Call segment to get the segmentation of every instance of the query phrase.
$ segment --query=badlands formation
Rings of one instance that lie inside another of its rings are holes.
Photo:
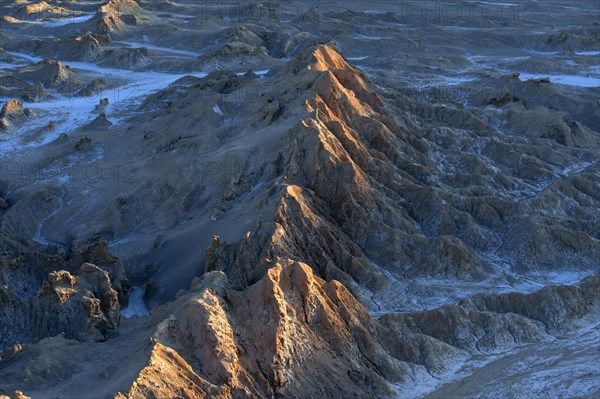
[[[190,0],[30,1],[2,1],[0,37],[0,249],[0,398],[514,398],[591,398],[600,396],[600,274],[600,91],[598,3],[593,1],[509,3],[472,1],[450,7],[439,2],[273,2],[203,3]]]

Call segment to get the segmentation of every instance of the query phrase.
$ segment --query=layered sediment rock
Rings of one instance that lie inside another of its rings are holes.
[[[26,41],[22,41],[11,44],[10,48],[15,49],[24,50],[41,57],[46,57],[66,61],[96,61],[101,57],[103,44],[107,44],[111,39],[106,35],[99,35],[88,32],[82,35],[73,35],[57,38],[49,38],[33,39]]]
[[[91,19],[90,23],[94,26],[95,32],[102,34],[106,34],[110,32],[122,32],[127,29],[128,25],[137,25],[143,23],[146,14],[142,7],[134,0],[110,0],[99,8],[95,16]]]
[[[544,216],[531,218],[532,210],[543,206],[538,199],[521,202],[474,193],[455,194],[438,185],[442,165],[433,161],[433,144],[403,127],[394,113],[399,111],[388,105],[374,92],[364,74],[351,66],[331,48],[323,45],[290,63],[289,70],[295,72],[296,85],[306,90],[305,105],[310,116],[288,132],[282,144],[283,148],[278,158],[272,162],[276,183],[287,187],[280,191],[282,199],[272,225],[263,224],[263,230],[225,248],[209,250],[208,268],[225,269],[230,261],[232,277],[242,274],[239,283],[256,280],[258,271],[252,266],[262,257],[293,256],[316,267],[325,279],[336,278],[351,286],[353,281],[376,290],[384,285],[386,279],[373,263],[380,265],[394,274],[411,277],[425,276],[471,280],[483,279],[494,272],[488,254],[496,252],[496,257],[518,258],[515,271],[552,270],[557,258],[572,268],[590,269],[595,264],[600,246],[595,233],[582,235],[576,242],[568,239],[573,233],[547,221]],[[582,204],[581,212],[591,212],[599,191],[589,179],[581,187],[595,199],[588,203],[575,189],[561,194]],[[484,150],[489,157],[498,158],[491,142]],[[557,183],[546,191],[548,196],[565,185],[570,183]],[[509,176],[494,176],[496,183],[514,178]],[[446,183],[461,186],[464,182],[454,179]],[[520,233],[502,238],[509,229]],[[489,187],[487,180],[475,184]],[[270,234],[278,239],[265,239]],[[231,258],[223,263],[222,256]],[[236,250],[246,251],[236,256]],[[216,251],[224,255],[215,257]]]
[[[565,197],[561,204],[542,204],[548,197],[519,201],[510,196],[518,176],[495,169],[475,157],[464,157],[465,167],[478,173],[450,176],[434,149],[438,140],[450,148],[457,136],[411,131],[401,111],[377,94],[364,73],[352,66],[329,45],[307,50],[272,75],[287,85],[279,96],[262,95],[250,104],[254,145],[243,148],[245,137],[236,137],[235,127],[228,129],[228,95],[246,87],[252,76],[241,77],[232,72],[213,73],[201,82],[188,78],[148,98],[140,109],[146,111],[144,127],[168,126],[164,131],[143,133],[145,155],[178,151],[177,160],[189,148],[195,160],[206,141],[220,151],[229,146],[243,149],[220,154],[238,159],[267,153],[270,159],[257,167],[252,165],[217,181],[209,194],[202,188],[155,179],[140,182],[130,197],[120,196],[106,208],[127,229],[155,227],[140,210],[174,208],[178,217],[197,206],[203,221],[237,223],[240,219],[219,219],[252,196],[252,216],[262,215],[238,240],[228,244],[216,236],[206,252],[206,274],[168,303],[154,308],[148,320],[131,320],[132,341],[150,337],[142,354],[144,364],[129,385],[119,381],[117,398],[172,397],[392,397],[395,384],[413,385],[426,376],[440,376],[469,356],[542,341],[583,324],[598,311],[597,275],[574,286],[550,286],[532,294],[485,294],[430,310],[396,313],[381,309],[386,315],[376,320],[364,304],[373,307],[377,295],[403,279],[434,277],[461,284],[493,276],[492,258],[519,254],[513,271],[554,271],[553,258],[570,258],[567,267],[586,269],[598,261],[598,229],[580,221],[591,217],[598,202],[596,182],[583,177],[566,178],[546,190]],[[70,339],[101,339],[119,323],[119,301],[124,305],[129,285],[121,263],[109,254],[107,245],[97,244],[70,256],[46,254],[47,263],[34,267],[22,259],[0,270],[19,279],[3,278],[3,318],[31,327],[30,342],[62,332]],[[39,222],[55,210],[65,194],[56,186],[42,189],[47,206],[37,213],[35,196],[26,189],[11,196],[0,231],[12,241],[7,250],[18,251],[19,223],[28,229],[21,238],[35,237]],[[470,113],[426,106],[419,117],[454,123],[492,137],[492,129]],[[219,133],[204,142],[170,127],[197,128],[198,115]],[[264,38],[243,28],[231,40],[259,48]],[[14,366],[48,343],[42,342],[6,357]],[[544,206],[553,207],[573,224],[569,230],[543,212]],[[485,156],[500,158],[502,144],[489,140]],[[164,266],[159,272],[187,282],[187,273]],[[157,237],[152,247],[168,261],[161,240]],[[86,128],[107,126],[104,114]],[[219,102],[207,101],[206,92],[223,94]],[[179,225],[161,214],[160,223]],[[9,337],[7,343],[24,342],[22,337]],[[31,259],[45,259],[39,253],[26,255]],[[66,327],[63,316],[77,321]],[[40,290],[28,291],[14,282]],[[272,151],[259,152],[261,144]],[[35,321],[38,314],[51,315]],[[185,173],[196,176],[192,167]]]
[[[295,261],[279,259],[268,266],[264,277],[244,290],[236,290],[222,273],[212,272],[192,283],[191,292],[183,294],[174,303],[158,308],[155,315],[167,316],[159,325],[150,343],[152,347],[149,365],[141,371],[129,391],[116,397],[139,398],[151,396],[209,396],[231,398],[239,396],[258,398],[267,397],[385,397],[394,394],[385,381],[409,385],[426,374],[441,375],[469,353],[488,353],[518,345],[546,340],[550,334],[572,328],[598,311],[597,276],[571,287],[553,286],[532,294],[481,295],[476,298],[429,311],[387,315],[376,321],[341,283],[334,280],[327,282],[316,276],[308,265]],[[565,315],[559,321],[557,314]],[[586,305],[572,306],[576,302]]]
[[[0,399],[31,399],[31,397],[25,395],[20,391],[15,391],[13,395],[10,396],[0,395]]]
[[[275,216],[272,240],[255,244],[236,244],[245,248],[261,247],[260,256],[294,256],[314,266],[327,279],[335,278],[347,284],[359,283],[376,290],[384,285],[386,278],[372,266],[372,261],[391,264],[397,259],[405,259],[404,272],[420,275],[473,278],[482,276],[488,264],[462,241],[453,237],[423,236],[416,220],[415,209],[405,198],[411,196],[423,206],[435,207],[426,196],[435,201],[436,192],[417,184],[433,177],[426,143],[397,124],[380,97],[374,92],[364,74],[351,66],[338,53],[326,46],[319,46],[315,52],[307,52],[296,62],[303,67],[298,74],[299,84],[311,94],[304,103],[310,116],[288,132],[283,142],[284,150],[274,163],[283,180],[282,198]],[[258,277],[250,271],[259,259],[247,253],[236,257],[237,261],[231,269],[232,277],[243,273],[249,282]],[[418,240],[421,252],[416,252],[409,245]],[[254,237],[264,237],[263,233],[252,234],[248,241],[254,241]],[[227,267],[211,265],[209,258],[209,269]],[[226,254],[233,254],[234,250],[221,250]],[[305,237],[308,232],[319,239]]]
[[[24,108],[22,101],[18,100],[10,100],[4,104],[0,112],[0,132],[4,132],[9,130],[13,125],[17,125],[25,120],[31,116],[32,116],[32,112],[29,108]]]
[[[28,299],[20,297],[17,293],[10,291],[6,285],[0,287],[2,299],[0,307],[0,318],[2,322],[2,345],[5,347],[14,343],[36,342],[43,338],[63,334],[68,338],[82,340],[93,340],[106,339],[109,332],[116,330],[120,321],[120,309],[117,292],[112,288],[107,272],[92,264],[84,263],[74,275],[62,269],[49,274],[35,297]]]
[[[29,4],[26,2],[16,2],[14,9],[13,17],[18,20],[31,22],[32,21],[42,21],[73,16],[74,15],[79,15],[69,6],[67,2],[51,2],[42,1]]]
[[[313,274],[309,266],[297,262],[282,260],[271,267],[264,278],[243,292],[230,289],[226,277],[213,272],[194,284],[193,293],[177,299],[178,307],[170,307],[175,313],[160,324],[155,335],[154,356],[161,356],[169,373],[185,372],[192,383],[187,389],[189,394],[225,397],[266,397],[279,396],[292,397],[317,395],[325,397],[368,395],[369,389],[376,389],[379,394],[391,394],[373,368],[379,364],[392,369],[383,350],[368,332],[370,319],[366,311],[338,281],[327,283]],[[141,373],[126,397],[143,397],[150,394],[164,394],[152,387],[152,376],[157,374],[151,365]],[[177,358],[178,362],[165,362],[165,358]],[[328,387],[321,386],[318,381],[329,381]],[[180,355],[169,354],[176,349]],[[189,363],[201,365],[194,368]]]

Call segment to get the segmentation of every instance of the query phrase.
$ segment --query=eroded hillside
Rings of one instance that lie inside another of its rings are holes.
[[[0,240],[0,395],[20,391],[34,398],[256,397],[389,397],[518,395],[526,386],[538,397],[553,392],[572,397],[598,394],[600,387],[590,365],[597,360],[600,177],[597,93],[592,77],[541,79],[528,72],[543,63],[544,51],[570,55],[583,70],[598,39],[598,27],[575,10],[565,19],[574,23],[564,35],[531,33],[527,44],[509,38],[555,18],[558,5],[538,9],[540,21],[529,20],[488,37],[491,21],[476,21],[463,31],[447,21],[436,21],[425,36],[423,27],[386,2],[323,8],[301,3],[293,10],[274,3],[203,7],[195,3],[112,0],[106,3],[52,1],[37,3],[7,2],[3,9],[0,85],[7,100],[0,117]],[[503,381],[481,391],[477,378]],[[493,54],[514,54],[496,66]],[[538,359],[561,357],[554,368]],[[487,50],[475,44],[487,37]],[[513,371],[531,365],[529,374]]]

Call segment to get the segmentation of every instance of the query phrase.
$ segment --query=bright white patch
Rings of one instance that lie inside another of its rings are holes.
[[[68,175],[61,175],[57,180],[59,184],[64,185],[65,185],[70,181],[71,177]]]
[[[224,116],[224,114],[220,107],[216,104],[212,107],[213,112],[219,115]]]
[[[131,48],[147,48],[148,50],[152,50],[160,52],[170,53],[192,57],[197,57],[201,55],[200,53],[186,50],[183,50],[166,47],[157,46],[150,44],[145,43],[129,42],[113,42],[116,44],[120,44],[125,45]]]
[[[583,76],[573,75],[542,75],[525,73],[521,73],[520,76],[521,80],[537,79],[544,78],[548,77],[552,83],[571,86],[586,87],[600,87],[600,78],[596,77]]]
[[[544,56],[549,56],[556,55],[559,53],[557,52],[547,52],[534,50],[530,49],[526,49],[525,51],[532,54]]]
[[[63,19],[54,21],[46,22],[41,22],[40,25],[46,27],[58,27],[72,24],[76,24],[88,21],[93,18],[95,14],[90,14],[77,17],[70,17]]]
[[[444,84],[452,86],[453,85],[459,85],[459,84],[471,82],[477,80],[477,78],[473,76],[462,76],[458,77],[440,77],[441,81],[435,83],[439,85],[444,85]]]
[[[494,55],[475,55],[466,57],[469,61],[474,62],[495,62],[499,61],[504,62],[519,61],[526,60],[532,57],[528,56],[521,56],[509,57]]]
[[[252,71],[253,73],[262,77],[267,74],[268,74],[270,70],[267,69],[265,70]],[[237,77],[238,76],[242,76],[246,74],[248,72],[236,72]]]
[[[28,122],[12,134],[3,136],[0,141],[0,146],[3,153],[11,152],[20,148],[44,145],[54,140],[61,134],[90,122],[98,116],[94,111],[96,105],[103,98],[109,98],[109,104],[105,111],[109,118],[113,122],[117,121],[115,114],[125,109],[129,109],[138,104],[149,95],[163,89],[184,76],[194,76],[200,78],[207,77],[207,73],[172,74],[148,71],[137,71],[115,68],[102,67],[94,64],[82,62],[64,62],[79,74],[100,77],[104,76],[121,80],[125,82],[122,86],[105,90],[90,97],[83,97],[72,95],[64,95],[55,100],[33,103],[24,102],[24,106],[40,112],[39,116]],[[45,126],[51,120],[59,121],[54,129],[41,138],[25,145],[21,144],[25,131],[30,132]],[[33,62],[40,62],[42,58],[20,53],[7,52],[7,54]]]
[[[357,34],[353,36],[353,38],[358,39],[371,40],[375,40],[390,39],[390,37],[374,36],[370,36],[359,34]]]
[[[145,317],[149,315],[149,312],[145,304],[143,297],[145,291],[144,287],[138,286],[133,286],[129,291],[129,302],[127,307],[121,310],[121,315],[125,318],[130,318],[134,316],[141,317]]]
[[[589,56],[595,56],[600,55],[600,51],[583,51],[581,52],[575,52],[576,55]]]

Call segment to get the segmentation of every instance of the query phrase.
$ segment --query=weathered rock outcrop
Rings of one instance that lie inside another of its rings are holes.
[[[593,275],[583,280],[576,286],[549,286],[530,294],[515,293],[490,295],[484,295],[480,294],[465,302],[464,306],[474,308],[482,312],[491,312],[510,315],[520,315],[541,323],[546,331],[553,334],[558,334],[575,327],[585,322],[588,316],[597,317],[599,311],[598,306],[600,295],[600,275]]]
[[[376,321],[340,282],[334,280],[326,282],[314,274],[310,266],[296,261],[280,259],[264,267],[268,270],[262,279],[243,290],[235,289],[222,273],[212,272],[192,283],[191,292],[182,294],[175,302],[158,308],[153,315],[164,317],[150,342],[152,347],[149,365],[141,371],[128,392],[117,396],[121,398],[141,398],[151,396],[187,396],[231,398],[242,396],[255,398],[278,397],[383,397],[393,395],[385,380],[408,386],[424,375],[439,375],[468,354],[489,353],[523,344],[544,341],[553,333],[574,328],[582,321],[597,313],[600,303],[597,294],[598,276],[585,280],[578,286],[551,286],[532,294],[481,295],[461,303],[421,312],[388,314]],[[556,320],[557,313],[565,316]],[[587,305],[572,306],[575,302]]]
[[[98,9],[95,16],[90,21],[95,32],[102,34],[106,34],[112,32],[119,33],[127,29],[128,25],[137,25],[143,23],[148,17],[147,13],[135,0],[110,0]]]
[[[116,330],[120,321],[120,309],[117,292],[113,289],[107,272],[92,264],[84,263],[73,276],[64,269],[49,273],[46,280],[34,298],[26,299],[9,290],[6,285],[0,287],[0,320],[2,320],[1,343],[3,347],[17,343],[36,342],[43,338],[63,334],[68,338],[82,340],[106,340],[110,331]]]
[[[57,18],[63,18],[79,14],[69,7],[67,2],[43,1],[27,4],[27,2],[18,2],[14,8],[13,17],[23,21],[38,21],[51,20]]]
[[[47,59],[35,64],[28,68],[24,68],[19,75],[22,78],[28,81],[39,82],[48,87],[54,87],[64,83],[71,79],[74,75],[69,66],[63,66],[61,62],[59,61],[48,59]]]
[[[207,268],[223,270],[241,285],[259,279],[263,271],[254,267],[263,258],[291,256],[312,266],[326,279],[338,279],[352,289],[355,282],[376,291],[385,286],[387,279],[373,263],[402,278],[425,276],[477,281],[494,273],[495,259],[516,258],[514,272],[552,270],[557,258],[570,268],[592,269],[597,262],[600,246],[596,233],[575,232],[551,222],[543,215],[530,217],[545,206],[537,199],[521,202],[491,195],[491,188],[515,177],[499,176],[497,170],[480,181],[463,181],[457,177],[442,183],[456,186],[456,193],[439,185],[443,164],[434,161],[433,142],[406,129],[396,115],[398,110],[387,104],[376,94],[367,78],[330,47],[322,45],[300,55],[285,68],[295,76],[295,87],[279,95],[284,99],[296,90],[298,102],[304,102],[309,116],[287,133],[282,144],[284,148],[269,167],[274,177],[270,182],[286,188],[277,191],[283,200],[278,204],[273,224],[261,222],[261,228],[239,242],[219,249],[216,241],[208,253]],[[582,205],[577,212],[592,217],[592,204],[597,203],[597,188],[589,179],[581,183],[581,190],[596,199],[589,201],[566,181],[557,183],[542,194],[555,197],[556,191]],[[502,163],[501,158],[492,141],[482,152]],[[489,128],[471,116],[464,123],[481,127],[483,136]],[[522,168],[510,173],[538,173],[533,165],[524,163]],[[485,163],[473,160],[474,168],[490,168]],[[567,219],[572,209],[563,211]],[[472,179],[480,179],[479,174],[474,172]],[[466,185],[472,188],[457,193]],[[490,261],[490,253],[495,253],[494,260]],[[502,145],[508,152],[512,146]]]
[[[109,43],[111,39],[108,35],[100,35],[89,32],[82,35],[74,35],[57,38],[47,38],[33,39],[23,42],[18,42],[11,45],[11,48],[28,51],[40,57],[45,57],[67,61],[96,61],[102,56],[102,45]]]
[[[326,282],[314,275],[310,267],[302,263],[280,259],[268,271],[264,278],[242,291],[233,290],[222,273],[211,273],[193,283],[191,294],[185,294],[176,301],[178,306],[170,306],[172,314],[160,324],[154,336],[155,340],[152,358],[160,358],[142,371],[126,397],[141,398],[150,395],[167,395],[174,390],[180,395],[184,392],[191,396],[204,396],[230,398],[242,396],[255,398],[272,397],[354,397],[387,396],[391,394],[382,377],[395,379],[411,368],[388,356],[374,336],[375,324],[364,307],[337,281]],[[162,385],[158,390],[152,381],[157,377],[156,363],[168,370],[164,375],[183,375],[190,383],[186,386]]]
[[[42,225],[62,203],[64,191],[59,185],[29,185],[12,191],[7,196],[8,208],[4,209],[0,217],[0,289],[2,297],[0,304],[0,347],[4,349],[15,344],[36,342],[42,338],[62,333],[71,338],[84,339],[101,339],[110,330],[114,330],[119,322],[119,300],[126,306],[129,283],[122,263],[109,253],[106,243],[98,243],[74,249],[72,254],[68,244],[44,239],[41,235]],[[22,173],[21,169],[10,172]],[[95,262],[96,267],[86,262]]]
[[[118,293],[119,301],[123,306],[127,305],[128,301],[127,293],[131,285],[128,279],[125,268],[120,259],[109,252],[108,243],[101,241],[82,248],[68,261],[73,270],[78,264],[89,263],[95,264],[107,272],[113,289]]]
[[[298,262],[281,260],[276,266],[269,269],[265,277],[243,292],[228,291],[212,293],[210,289],[203,292],[201,296],[188,302],[178,316],[180,341],[203,363],[202,371],[213,384],[229,384],[236,390],[241,388],[247,394],[258,396],[305,396],[320,395],[324,397],[351,396],[362,391],[364,396],[370,389],[381,389],[380,394],[388,394],[374,369],[387,369],[390,378],[400,367],[385,355],[384,351],[368,332],[371,327],[369,314],[338,281],[326,282],[314,275],[309,266]],[[336,381],[323,393],[319,387],[305,389],[310,382],[322,380]],[[209,330],[196,334],[194,325],[207,325]],[[258,387],[254,392],[248,390],[249,385]],[[218,346],[216,350],[211,345],[216,341]],[[353,375],[361,378],[353,382]]]
[[[16,390],[12,396],[10,396],[0,395],[0,399],[31,399],[31,397],[25,395],[20,391]]]
[[[289,132],[283,143],[285,149],[273,163],[282,184],[288,187],[281,191],[282,198],[275,216],[272,240],[256,243],[254,237],[264,237],[264,233],[253,234],[247,241],[254,242],[237,244],[241,248],[262,248],[260,253],[236,255],[232,248],[220,251],[234,257],[235,264],[230,271],[234,279],[241,273],[251,282],[260,277],[253,273],[256,255],[271,257],[292,255],[313,266],[327,279],[335,278],[350,286],[355,282],[376,290],[385,285],[386,278],[371,265],[372,261],[393,264],[400,259],[404,260],[403,269],[397,271],[421,275],[467,278],[481,277],[488,264],[459,238],[441,236],[424,236],[417,222],[420,217],[405,197],[410,195],[430,210],[435,209],[436,191],[415,184],[432,178],[431,164],[426,143],[397,124],[382,100],[373,90],[364,74],[351,66],[335,50],[323,45],[304,53],[289,69],[298,71],[299,85],[308,92],[305,105],[310,116]],[[209,258],[208,270],[226,267],[221,260],[221,266],[212,265]],[[410,243],[419,241],[416,251]]]
[[[0,132],[9,130],[12,125],[17,125],[32,116],[32,112],[29,108],[24,108],[22,101],[18,100],[10,100],[4,104],[0,112]]]

